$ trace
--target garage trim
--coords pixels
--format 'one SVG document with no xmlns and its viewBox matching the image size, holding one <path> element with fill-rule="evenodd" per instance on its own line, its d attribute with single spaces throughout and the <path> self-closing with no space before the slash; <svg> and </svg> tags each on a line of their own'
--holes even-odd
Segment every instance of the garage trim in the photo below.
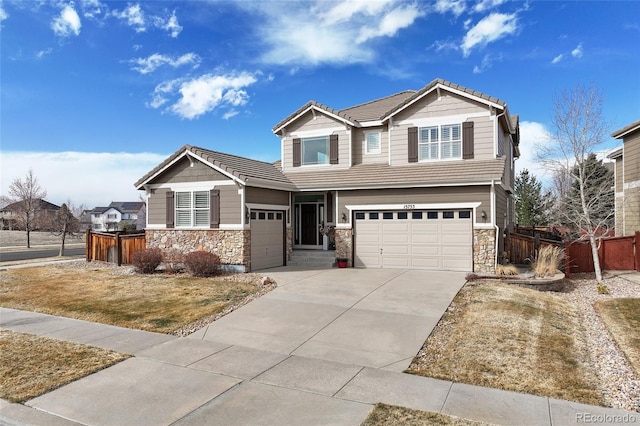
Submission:
<svg viewBox="0 0 640 426">
<path fill-rule="evenodd" d="M 481 202 L 473 202 L 471 203 L 433 203 L 403 204 L 372 204 L 350 205 L 344 205 L 351 212 L 358 210 L 395 210 L 400 211 L 425 210 L 471 209 L 473 214 L 472 221 L 475 225 L 476 221 L 476 208 L 480 206 Z M 352 214 L 349 214 L 349 223 L 351 226 Z"/>
</svg>

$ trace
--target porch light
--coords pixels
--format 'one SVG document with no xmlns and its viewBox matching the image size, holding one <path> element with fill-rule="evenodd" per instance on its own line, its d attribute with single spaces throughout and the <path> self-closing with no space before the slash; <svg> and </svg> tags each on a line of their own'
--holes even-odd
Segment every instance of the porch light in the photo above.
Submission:
<svg viewBox="0 0 640 426">
<path fill-rule="evenodd" d="M 341 217 L 343 223 L 346 223 L 347 219 L 347 216 L 345 212 L 342 212 Z"/>
</svg>

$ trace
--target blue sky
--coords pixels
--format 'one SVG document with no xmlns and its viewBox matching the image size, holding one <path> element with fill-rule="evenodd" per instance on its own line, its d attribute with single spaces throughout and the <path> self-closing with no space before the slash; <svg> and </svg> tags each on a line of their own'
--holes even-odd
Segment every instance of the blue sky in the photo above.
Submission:
<svg viewBox="0 0 640 426">
<path fill-rule="evenodd" d="M 615 130 L 640 118 L 640 1 L 398 1 L 394 0 L 312 1 L 37 1 L 0 0 L 1 78 L 0 132 L 1 194 L 6 196 L 11 179 L 22 178 L 31 167 L 53 203 L 72 202 L 90 207 L 139 198 L 132 184 L 180 146 L 189 144 L 272 162 L 280 156 L 280 142 L 270 128 L 310 99 L 340 109 L 408 89 L 418 89 L 438 77 L 504 100 L 512 113 L 521 116 L 522 155 L 517 165 L 539 171 L 534 161 L 535 144 L 549 127 L 554 95 L 578 84 L 592 84 L 604 91 L 604 115 Z M 603 151 L 619 145 L 612 138 L 602 145 Z"/>
</svg>

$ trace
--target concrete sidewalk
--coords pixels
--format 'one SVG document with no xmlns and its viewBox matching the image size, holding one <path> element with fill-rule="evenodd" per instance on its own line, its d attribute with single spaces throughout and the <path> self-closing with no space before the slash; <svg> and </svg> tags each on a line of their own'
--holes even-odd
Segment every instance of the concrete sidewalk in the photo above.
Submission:
<svg viewBox="0 0 640 426">
<path fill-rule="evenodd" d="M 195 337 L 181 338 L 29 312 L 0 308 L 0 328 L 88 344 L 131 354 L 135 357 L 19 405 L 0 400 L 0 424 L 68 425 L 75 424 L 105 425 L 304 424 L 359 425 L 377 402 L 448 414 L 493 424 L 556 425 L 589 423 L 618 424 L 640 422 L 640 414 L 409 375 L 400 372 L 413 345 L 425 336 L 397 338 L 388 322 L 396 319 L 396 326 L 428 327 L 437 305 L 449 306 L 429 289 L 414 287 L 413 271 L 380 271 L 354 270 L 350 272 L 281 270 L 269 272 L 281 285 L 273 292 L 227 316 L 220 327 L 214 323 Z M 435 299 L 430 312 L 420 312 L 420 305 L 427 296 Z M 358 335 L 385 334 L 377 340 L 368 342 Z M 427 287 L 446 287 L 445 275 Z M 414 311 L 400 313 L 395 311 L 411 307 Z M 415 305 L 408 304 L 407 299 L 419 299 Z M 362 344 L 368 345 L 365 351 L 356 350 Z M 397 344 L 391 351 L 383 346 Z M 348 338 L 339 337 L 341 329 Z"/>
</svg>

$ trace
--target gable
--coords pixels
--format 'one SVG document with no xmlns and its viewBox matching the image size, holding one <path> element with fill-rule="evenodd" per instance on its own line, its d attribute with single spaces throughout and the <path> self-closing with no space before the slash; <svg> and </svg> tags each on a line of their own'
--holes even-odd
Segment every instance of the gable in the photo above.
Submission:
<svg viewBox="0 0 640 426">
<path fill-rule="evenodd" d="M 323 129 L 339 127 L 344 128 L 344 123 L 337 120 L 326 115 L 316 111 L 315 114 L 310 111 L 301 116 L 293 122 L 289 124 L 285 131 L 289 134 L 294 134 L 303 131 L 311 131 Z"/>
<path fill-rule="evenodd" d="M 405 120 L 414 120 L 463 115 L 467 116 L 481 114 L 489 116 L 489 110 L 488 106 L 476 101 L 449 92 L 443 91 L 439 95 L 435 91 L 426 95 L 421 99 L 415 102 L 398 113 L 394 118 L 394 123 L 401 123 Z"/>
<path fill-rule="evenodd" d="M 175 183 L 229 180 L 229 178 L 221 173 L 213 169 L 200 161 L 194 159 L 190 159 L 185 156 L 162 172 L 148 183 L 150 184 Z"/>
</svg>

